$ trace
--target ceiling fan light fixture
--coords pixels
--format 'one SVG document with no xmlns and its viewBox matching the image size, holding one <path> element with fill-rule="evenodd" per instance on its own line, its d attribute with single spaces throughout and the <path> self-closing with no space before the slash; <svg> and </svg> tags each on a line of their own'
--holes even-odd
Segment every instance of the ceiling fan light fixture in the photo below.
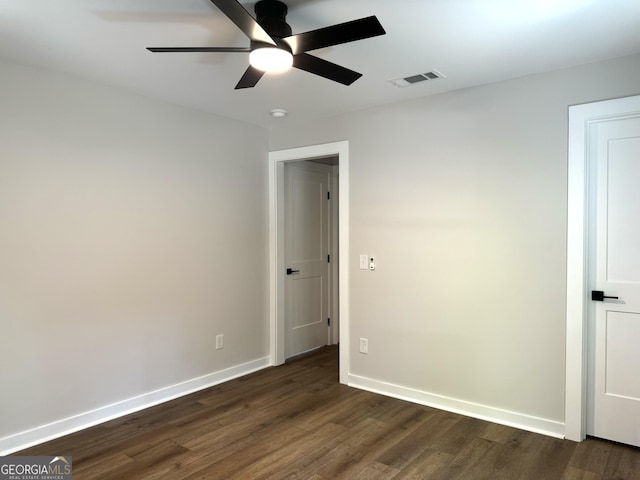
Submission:
<svg viewBox="0 0 640 480">
<path fill-rule="evenodd" d="M 250 65 L 259 70 L 270 73 L 278 73 L 286 71 L 292 67 L 293 61 L 293 57 L 291 53 L 281 48 L 273 47 L 261 47 L 251 51 L 249 58 Z"/>
</svg>

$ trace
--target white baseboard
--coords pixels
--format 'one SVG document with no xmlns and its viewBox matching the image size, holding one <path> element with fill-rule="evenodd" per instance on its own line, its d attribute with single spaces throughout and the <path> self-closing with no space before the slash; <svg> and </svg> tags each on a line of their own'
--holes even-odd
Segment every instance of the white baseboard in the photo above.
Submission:
<svg viewBox="0 0 640 480">
<path fill-rule="evenodd" d="M 56 438 L 123 416 L 169 401 L 174 399 L 254 372 L 265 368 L 271 365 L 270 357 L 265 357 L 189 380 L 105 406 L 9 436 L 0 438 L 0 456 L 7 455 Z"/>
<path fill-rule="evenodd" d="M 564 423 L 505 410 L 430 393 L 384 382 L 361 376 L 349 374 L 348 379 L 349 386 L 439 409 L 479 419 L 557 438 L 564 438 Z"/>
</svg>

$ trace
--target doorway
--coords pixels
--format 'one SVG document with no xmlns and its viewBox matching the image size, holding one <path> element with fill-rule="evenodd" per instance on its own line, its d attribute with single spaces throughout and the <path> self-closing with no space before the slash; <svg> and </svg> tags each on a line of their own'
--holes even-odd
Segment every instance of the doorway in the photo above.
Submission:
<svg viewBox="0 0 640 480">
<path fill-rule="evenodd" d="M 331 272 L 339 263 L 337 244 L 332 241 L 334 232 L 338 231 L 337 216 L 338 194 L 331 186 L 334 175 L 337 181 L 337 156 L 319 159 L 285 162 L 284 167 L 284 233 L 286 274 L 285 279 L 285 359 L 300 355 L 332 343 L 332 330 L 338 330 L 339 315 L 332 313 L 334 302 L 337 308 L 337 296 L 332 294 L 334 283 Z"/>
<path fill-rule="evenodd" d="M 598 138 L 599 132 L 640 117 L 640 96 L 636 96 L 569 107 L 569 131 L 567 291 L 565 438 L 579 442 L 592 432 L 593 420 L 594 389 L 589 387 L 597 375 L 598 361 L 602 364 L 603 358 L 597 358 L 603 350 L 597 348 L 598 329 L 603 332 L 602 318 L 607 322 L 604 328 L 612 327 L 611 332 L 624 340 L 630 333 L 621 333 L 620 328 L 629 329 L 632 336 L 639 328 L 628 321 L 618 322 L 623 317 L 627 318 L 627 306 L 618 306 L 612 309 L 592 300 L 592 291 L 598 291 L 598 287 L 610 288 L 614 285 L 602 277 L 595 260 L 598 248 L 603 248 L 603 243 L 595 241 L 596 223 L 601 222 L 602 205 L 595 213 L 597 187 L 596 183 L 599 151 L 604 151 L 608 159 L 612 140 L 631 140 L 638 143 L 637 134 Z M 615 392 L 618 384 L 612 376 L 612 381 L 595 388 L 595 395 L 634 397 L 626 392 Z M 608 167 L 601 171 L 617 175 L 622 186 L 628 174 L 613 171 L 635 157 L 626 155 L 610 160 L 619 164 L 612 169 Z M 621 346 L 609 346 L 607 351 L 618 356 L 627 347 Z M 626 284 L 640 284 L 640 279 L 627 279 Z M 605 357 L 605 363 L 611 360 L 620 363 L 620 359 Z M 607 311 L 613 311 L 614 315 L 607 321 Z M 630 296 L 624 302 L 633 303 Z M 635 355 L 635 348 L 630 354 Z M 637 384 L 631 388 L 639 388 Z"/>
<path fill-rule="evenodd" d="M 283 216 L 284 194 L 284 165 L 288 162 L 336 157 L 338 164 L 338 193 L 339 199 L 338 214 L 339 220 L 337 245 L 340 260 L 337 274 L 339 287 L 338 297 L 339 325 L 336 325 L 337 336 L 339 340 L 340 366 L 340 383 L 347 383 L 349 359 L 349 311 L 348 307 L 349 291 L 348 245 L 349 235 L 349 166 L 348 141 L 337 142 L 270 152 L 269 157 L 270 264 L 270 356 L 272 365 L 279 365 L 285 362 L 285 280 L 286 272 L 284 242 L 285 237 Z"/>
</svg>

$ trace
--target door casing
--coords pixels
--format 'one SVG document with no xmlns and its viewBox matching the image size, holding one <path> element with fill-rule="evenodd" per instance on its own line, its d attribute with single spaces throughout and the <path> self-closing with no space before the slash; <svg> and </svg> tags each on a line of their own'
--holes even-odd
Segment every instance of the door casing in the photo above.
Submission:
<svg viewBox="0 0 640 480">
<path fill-rule="evenodd" d="M 586 436 L 587 388 L 587 363 L 588 357 L 587 330 L 589 310 L 590 272 L 588 235 L 589 223 L 588 201 L 589 197 L 589 180 L 588 161 L 590 152 L 587 143 L 590 125 L 605 119 L 623 118 L 640 110 L 640 96 L 634 96 L 569 107 L 568 169 L 567 238 L 567 296 L 566 319 L 565 438 L 575 441 L 583 441 Z"/>
<path fill-rule="evenodd" d="M 269 257 L 270 287 L 270 361 L 272 365 L 279 365 L 285 362 L 284 335 L 284 278 L 285 274 L 284 251 L 284 224 L 282 220 L 282 207 L 284 203 L 284 163 L 323 157 L 338 156 L 339 224 L 339 309 L 340 317 L 339 344 L 340 382 L 346 384 L 348 379 L 349 363 L 349 199 L 349 147 L 348 140 L 330 143 L 269 152 Z"/>
</svg>

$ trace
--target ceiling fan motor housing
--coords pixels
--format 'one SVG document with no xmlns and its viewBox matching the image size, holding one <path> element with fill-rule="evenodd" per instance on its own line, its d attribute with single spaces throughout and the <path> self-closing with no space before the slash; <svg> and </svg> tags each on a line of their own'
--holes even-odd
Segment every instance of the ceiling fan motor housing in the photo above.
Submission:
<svg viewBox="0 0 640 480">
<path fill-rule="evenodd" d="M 271 37 L 280 38 L 288 37 L 292 35 L 292 30 L 285 20 L 288 10 L 285 4 L 277 0 L 261 0 L 255 4 L 256 20 Z"/>
</svg>

